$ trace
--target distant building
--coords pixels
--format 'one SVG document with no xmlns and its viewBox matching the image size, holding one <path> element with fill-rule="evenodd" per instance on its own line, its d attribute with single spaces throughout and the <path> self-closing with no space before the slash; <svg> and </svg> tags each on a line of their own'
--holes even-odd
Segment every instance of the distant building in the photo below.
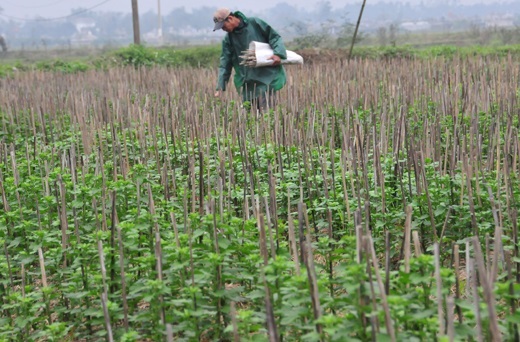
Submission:
<svg viewBox="0 0 520 342">
<path fill-rule="evenodd" d="M 483 18 L 486 27 L 506 28 L 510 28 L 515 26 L 515 18 L 513 14 L 492 14 Z"/>
<path fill-rule="evenodd" d="M 79 32 L 75 34 L 71 37 L 71 43 L 77 45 L 83 45 L 90 44 L 97 40 L 97 38 L 95 35 L 94 36 L 90 30 L 85 29 L 81 32 Z"/>
<path fill-rule="evenodd" d="M 206 29 L 198 29 L 188 25 L 188 26 L 181 28 L 177 28 L 171 27 L 168 29 L 168 33 L 172 35 L 176 35 L 184 37 L 191 37 L 210 36 L 212 32 L 213 31 Z"/>
<path fill-rule="evenodd" d="M 404 22 L 400 24 L 400 28 L 404 30 L 414 32 L 431 30 L 432 26 L 429 22 L 425 21 L 419 21 L 415 22 Z"/>
<path fill-rule="evenodd" d="M 143 38 L 148 42 L 161 43 L 163 40 L 163 36 L 162 31 L 159 30 L 159 29 L 155 29 L 151 31 L 144 34 L 143 33 Z"/>
<path fill-rule="evenodd" d="M 86 30 L 90 30 L 91 31 L 96 27 L 96 23 L 94 19 L 90 18 L 79 18 L 74 21 L 74 22 L 77 32 L 82 32 Z"/>
<path fill-rule="evenodd" d="M 94 19 L 90 18 L 79 18 L 74 21 L 74 23 L 77 32 L 70 38 L 71 43 L 77 45 L 83 45 L 90 44 L 98 39 L 92 32 L 96 27 L 96 23 Z"/>
</svg>

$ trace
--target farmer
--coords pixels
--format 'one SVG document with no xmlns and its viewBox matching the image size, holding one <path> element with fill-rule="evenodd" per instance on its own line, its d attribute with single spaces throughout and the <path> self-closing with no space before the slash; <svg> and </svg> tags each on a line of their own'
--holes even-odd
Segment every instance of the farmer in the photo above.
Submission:
<svg viewBox="0 0 520 342">
<path fill-rule="evenodd" d="M 241 94 L 244 101 L 248 101 L 259 110 L 264 110 L 274 105 L 274 98 L 275 92 L 281 89 L 286 83 L 286 73 L 281 63 L 281 59 L 286 59 L 286 49 L 281 37 L 269 24 L 256 17 L 247 17 L 239 11 L 232 12 L 226 8 L 221 8 L 214 13 L 213 20 L 215 24 L 213 31 L 221 29 L 227 32 L 222 44 L 222 50 L 220 61 L 218 79 L 215 96 L 220 97 L 225 90 L 233 67 L 235 71 L 234 80 L 235 87 Z M 241 60 L 239 56 L 248 49 L 251 41 L 256 41 L 269 44 L 274 51 L 274 55 L 268 58 L 273 60 L 273 66 L 252 68 L 240 65 Z"/>
</svg>

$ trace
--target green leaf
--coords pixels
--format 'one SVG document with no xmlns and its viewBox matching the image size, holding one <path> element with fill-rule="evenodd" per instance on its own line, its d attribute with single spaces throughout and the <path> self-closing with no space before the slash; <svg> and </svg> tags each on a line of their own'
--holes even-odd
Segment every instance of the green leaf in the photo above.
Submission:
<svg viewBox="0 0 520 342">
<path fill-rule="evenodd" d="M 520 323 L 520 312 L 516 311 L 513 315 L 509 314 L 505 316 L 505 319 L 507 322 L 516 324 Z"/>
<path fill-rule="evenodd" d="M 391 342 L 392 340 L 390 336 L 390 335 L 382 333 L 378 333 L 377 336 L 376 340 L 379 342 Z"/>
<path fill-rule="evenodd" d="M 195 239 L 205 234 L 205 231 L 201 229 L 195 229 L 197 230 L 193 231 L 193 235 L 192 238 Z"/>
<path fill-rule="evenodd" d="M 16 238 L 12 241 L 11 242 L 7 247 L 7 248 L 11 248 L 19 246 L 19 245 L 21 242 L 21 237 L 18 237 Z"/>
<path fill-rule="evenodd" d="M 231 243 L 228 238 L 220 237 L 219 236 L 218 241 L 219 248 L 224 249 L 228 249 L 231 244 Z"/>
<path fill-rule="evenodd" d="M 414 320 L 421 320 L 427 318 L 429 318 L 435 316 L 436 312 L 436 310 L 434 309 L 427 309 L 429 310 L 424 310 L 417 312 L 413 313 L 412 318 Z"/>
</svg>

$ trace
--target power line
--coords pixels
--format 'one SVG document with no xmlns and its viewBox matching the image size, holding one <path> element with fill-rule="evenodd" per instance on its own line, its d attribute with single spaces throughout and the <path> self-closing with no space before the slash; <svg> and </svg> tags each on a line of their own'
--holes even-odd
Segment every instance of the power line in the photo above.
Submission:
<svg viewBox="0 0 520 342">
<path fill-rule="evenodd" d="M 5 3 L 15 7 L 31 9 L 38 8 L 42 8 L 49 7 L 56 4 L 66 1 L 67 0 L 61 0 L 55 1 L 51 3 L 38 5 L 34 6 L 28 6 L 22 5 L 8 1 L 4 0 Z"/>
<path fill-rule="evenodd" d="M 0 16 L 2 16 L 9 19 L 25 21 L 38 22 L 60 20 L 75 16 L 81 14 L 82 14 L 102 5 L 112 0 L 104 0 L 104 1 L 85 9 L 68 15 L 59 17 L 51 18 L 41 18 L 31 19 L 15 17 L 0 13 Z"/>
</svg>

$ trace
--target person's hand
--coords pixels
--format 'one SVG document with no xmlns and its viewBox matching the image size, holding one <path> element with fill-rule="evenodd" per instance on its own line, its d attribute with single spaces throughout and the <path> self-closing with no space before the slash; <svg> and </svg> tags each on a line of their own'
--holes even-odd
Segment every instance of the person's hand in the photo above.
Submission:
<svg viewBox="0 0 520 342">
<path fill-rule="evenodd" d="M 217 90 L 214 95 L 214 97 L 219 98 L 221 97 L 222 93 L 222 91 L 221 90 Z"/>
<path fill-rule="evenodd" d="M 271 60 L 273 60 L 273 64 L 271 65 L 276 66 L 281 64 L 281 58 L 279 56 L 275 55 L 272 56 L 266 59 Z"/>
</svg>

